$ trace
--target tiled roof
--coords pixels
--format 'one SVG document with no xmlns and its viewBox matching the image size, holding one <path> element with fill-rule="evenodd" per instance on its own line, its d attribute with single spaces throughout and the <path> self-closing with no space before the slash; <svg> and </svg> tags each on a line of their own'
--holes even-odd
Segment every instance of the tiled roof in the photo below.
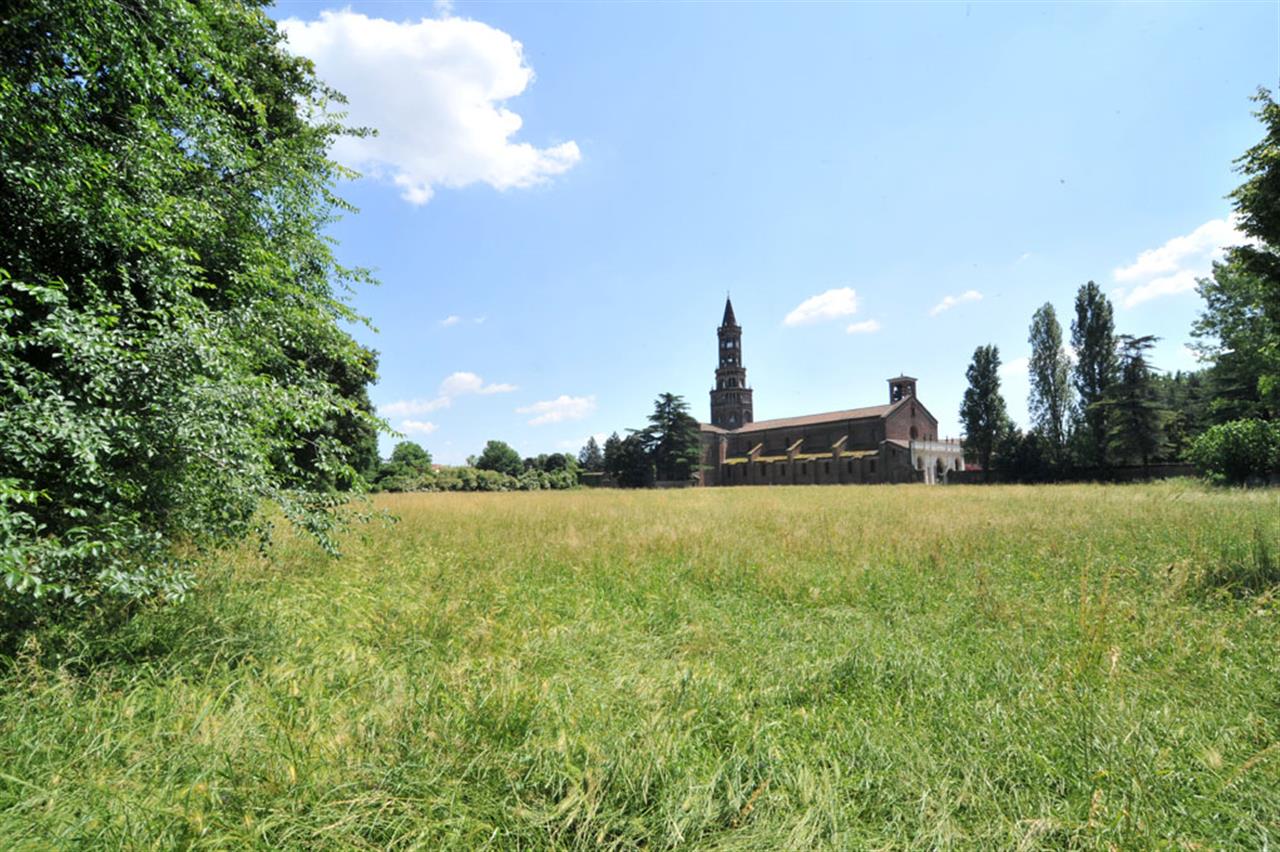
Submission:
<svg viewBox="0 0 1280 852">
<path fill-rule="evenodd" d="M 736 430 L 733 430 L 734 434 L 750 433 L 774 429 L 799 427 L 859 419 L 880 418 L 886 416 L 898 403 L 787 418 L 759 421 L 747 424 Z"/>
</svg>

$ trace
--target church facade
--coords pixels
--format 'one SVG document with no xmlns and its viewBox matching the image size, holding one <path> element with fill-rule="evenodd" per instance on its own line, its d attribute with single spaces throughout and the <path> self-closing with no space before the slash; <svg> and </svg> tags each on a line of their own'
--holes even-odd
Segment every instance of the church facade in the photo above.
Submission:
<svg viewBox="0 0 1280 852">
<path fill-rule="evenodd" d="M 937 440 L 937 420 L 917 398 L 917 379 L 903 375 L 889 379 L 887 404 L 756 422 L 753 412 L 753 390 L 748 386 L 742 352 L 742 330 L 736 320 L 731 302 L 727 299 L 722 322 L 717 331 L 719 358 L 711 400 L 711 423 L 700 423 L 702 446 L 701 485 L 732 485 L 945 482 L 951 472 L 964 469 L 960 442 Z"/>
</svg>

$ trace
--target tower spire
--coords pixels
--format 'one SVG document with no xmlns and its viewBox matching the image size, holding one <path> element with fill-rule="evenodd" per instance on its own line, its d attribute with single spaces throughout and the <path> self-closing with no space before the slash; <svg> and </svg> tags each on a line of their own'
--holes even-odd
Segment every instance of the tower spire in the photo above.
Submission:
<svg viewBox="0 0 1280 852">
<path fill-rule="evenodd" d="M 746 370 L 742 363 L 741 344 L 742 330 L 736 321 L 731 301 L 727 295 L 722 323 L 717 331 L 719 346 L 719 361 L 715 375 L 716 383 L 711 392 L 711 416 L 713 425 L 728 429 L 736 429 L 753 421 L 752 391 L 746 384 Z"/>
</svg>

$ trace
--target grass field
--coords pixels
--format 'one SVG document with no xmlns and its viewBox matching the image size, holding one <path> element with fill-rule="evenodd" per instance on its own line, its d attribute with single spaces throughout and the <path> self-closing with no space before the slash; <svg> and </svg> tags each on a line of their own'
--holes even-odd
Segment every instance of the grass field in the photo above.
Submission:
<svg viewBox="0 0 1280 852">
<path fill-rule="evenodd" d="M 247 549 L 208 569 L 203 589 L 181 605 L 143 614 L 123 629 L 78 640 L 50 635 L 31 640 L 0 674 L 0 845 L 16 848 L 753 848 L 1280 848 L 1280 603 L 1267 588 L 1280 580 L 1280 492 L 1221 491 L 1176 481 L 1151 486 L 973 487 L 820 487 L 684 491 L 385 496 L 375 501 L 400 518 L 354 528 L 336 562 L 300 540 L 285 540 L 270 561 Z"/>
</svg>

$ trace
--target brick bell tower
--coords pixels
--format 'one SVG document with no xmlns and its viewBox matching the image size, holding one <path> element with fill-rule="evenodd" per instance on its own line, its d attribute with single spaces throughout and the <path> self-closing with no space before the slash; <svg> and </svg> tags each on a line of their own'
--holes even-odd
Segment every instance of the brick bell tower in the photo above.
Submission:
<svg viewBox="0 0 1280 852">
<path fill-rule="evenodd" d="M 711 424 L 726 429 L 736 429 L 753 421 L 752 404 L 752 390 L 746 384 L 746 371 L 742 364 L 741 345 L 742 329 L 736 322 L 731 302 L 727 297 L 722 323 L 718 329 L 719 353 L 719 365 L 715 372 L 716 384 L 710 392 L 711 402 Z"/>
</svg>

